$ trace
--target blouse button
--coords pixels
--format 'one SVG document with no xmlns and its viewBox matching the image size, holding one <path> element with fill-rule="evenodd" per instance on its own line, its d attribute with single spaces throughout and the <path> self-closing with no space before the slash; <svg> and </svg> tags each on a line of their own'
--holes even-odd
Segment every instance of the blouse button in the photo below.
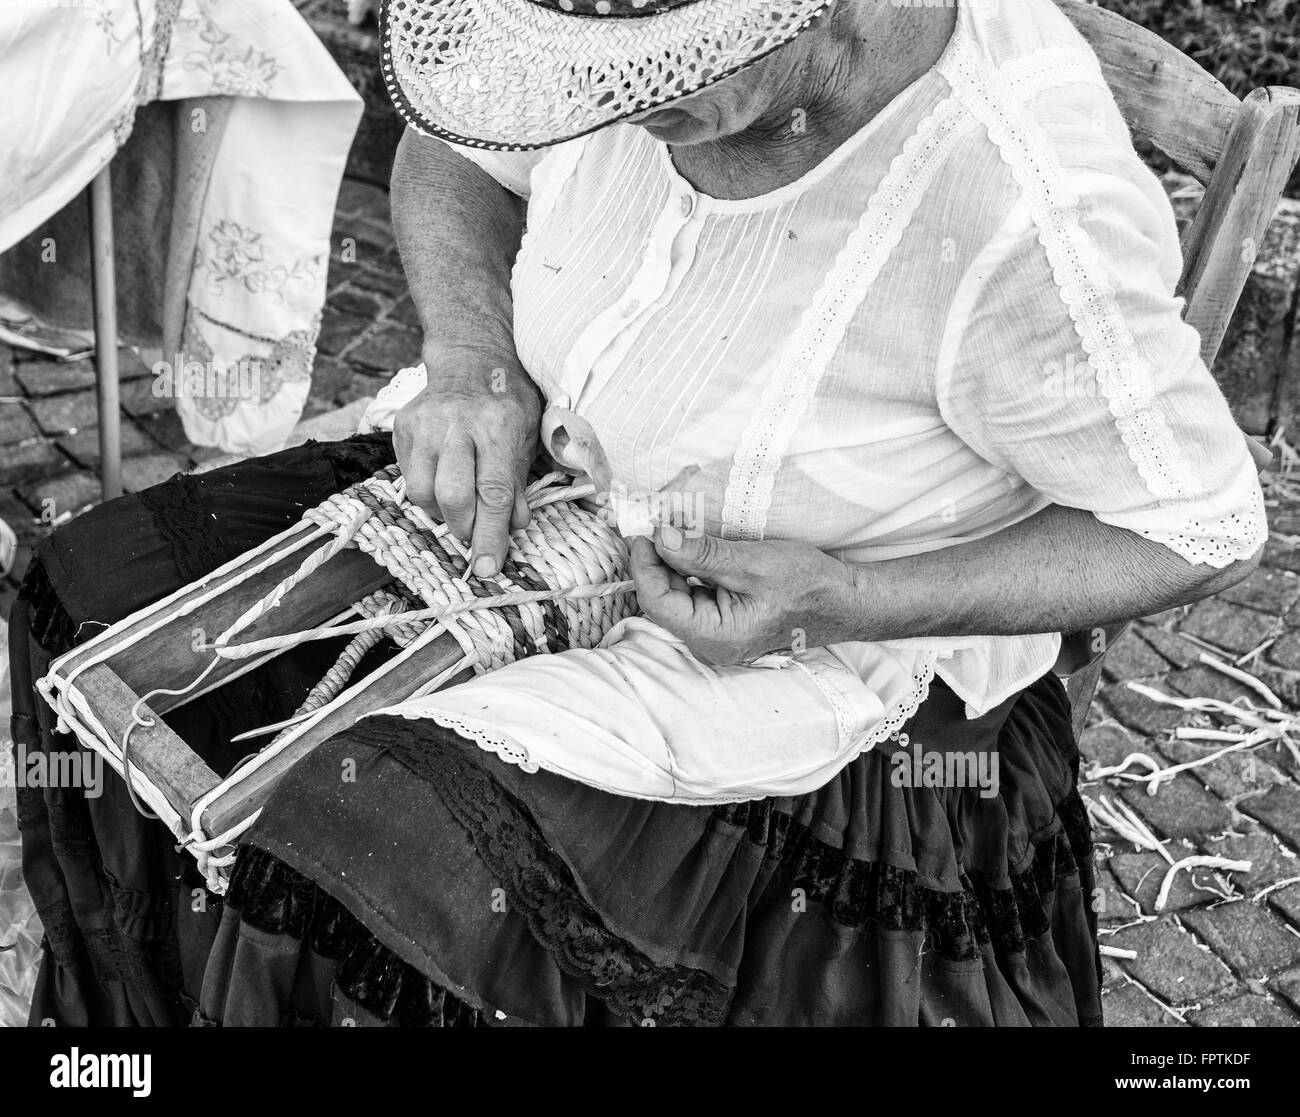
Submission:
<svg viewBox="0 0 1300 1117">
<path fill-rule="evenodd" d="M 695 200 L 692 195 L 686 194 L 681 196 L 680 201 L 682 215 L 687 218 L 691 216 L 695 207 Z"/>
<path fill-rule="evenodd" d="M 630 318 L 636 313 L 640 305 L 639 300 L 633 298 L 625 303 L 620 313 L 623 318 Z"/>
</svg>

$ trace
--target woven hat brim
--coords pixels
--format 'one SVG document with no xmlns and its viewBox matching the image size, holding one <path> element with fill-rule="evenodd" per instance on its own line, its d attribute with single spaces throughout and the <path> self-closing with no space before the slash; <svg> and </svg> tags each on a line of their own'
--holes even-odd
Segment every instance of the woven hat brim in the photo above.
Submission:
<svg viewBox="0 0 1300 1117">
<path fill-rule="evenodd" d="M 799 36 L 829 4 L 829 0 L 786 0 L 774 3 L 704 0 L 645 17 L 602 18 L 567 15 L 524 0 L 386 0 L 381 9 L 382 70 L 390 96 L 405 121 L 420 132 L 466 146 L 499 150 L 525 150 L 558 144 L 704 89 L 754 63 Z"/>
</svg>

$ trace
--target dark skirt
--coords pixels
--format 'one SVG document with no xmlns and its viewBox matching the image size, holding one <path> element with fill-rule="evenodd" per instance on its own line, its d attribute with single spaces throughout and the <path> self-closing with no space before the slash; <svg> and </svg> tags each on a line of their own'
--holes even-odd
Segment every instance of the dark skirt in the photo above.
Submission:
<svg viewBox="0 0 1300 1117">
<path fill-rule="evenodd" d="M 98 800 L 71 789 L 20 792 L 25 874 L 48 932 L 32 1021 L 63 1024 L 654 1025 L 690 1024 L 1093 1025 L 1101 1021 L 1090 833 L 1076 786 L 1078 760 L 1062 686 L 1050 675 L 978 721 L 966 721 L 959 700 L 938 681 L 900 739 L 860 757 L 814 795 L 713 808 L 658 804 L 612 796 L 545 772 L 527 774 L 431 722 L 371 717 L 321 748 L 283 780 L 240 853 L 225 900 L 212 896 L 162 825 L 137 816 L 115 777 Z M 198 477 L 184 477 L 89 512 L 40 547 L 11 622 L 16 738 L 52 752 L 76 747 L 30 691 L 52 656 L 285 529 L 308 507 L 393 460 L 386 437 L 368 436 L 328 445 L 310 445 Z M 333 647 L 300 648 L 177 711 L 167 720 L 220 773 L 244 755 L 231 736 L 290 713 L 332 659 Z M 908 786 L 895 756 L 911 742 L 931 751 L 996 755 L 997 788 Z"/>
</svg>

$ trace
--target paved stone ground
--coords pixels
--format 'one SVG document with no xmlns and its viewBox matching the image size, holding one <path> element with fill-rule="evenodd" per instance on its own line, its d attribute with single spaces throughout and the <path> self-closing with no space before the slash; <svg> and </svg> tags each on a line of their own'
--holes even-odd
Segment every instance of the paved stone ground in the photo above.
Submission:
<svg viewBox="0 0 1300 1117">
<path fill-rule="evenodd" d="M 1155 852 L 1141 851 L 1109 831 L 1098 831 L 1100 890 L 1096 903 L 1106 945 L 1137 952 L 1135 960 L 1107 959 L 1106 1008 L 1108 1024 L 1157 1026 L 1296 1025 L 1300 1019 L 1300 822 L 1300 752 L 1270 745 L 1228 756 L 1177 776 L 1150 796 L 1142 784 L 1111 779 L 1085 785 L 1085 795 L 1123 801 L 1144 820 L 1176 860 L 1202 853 L 1251 862 L 1251 870 L 1219 881 L 1211 869 L 1179 874 L 1162 913 L 1153 907 L 1168 864 Z M 1249 580 L 1215 598 L 1138 623 L 1107 655 L 1105 677 L 1081 743 L 1086 769 L 1120 764 L 1132 752 L 1144 752 L 1163 765 L 1182 764 L 1213 753 L 1224 746 L 1175 740 L 1172 731 L 1181 726 L 1217 724 L 1209 719 L 1155 703 L 1128 689 L 1133 680 L 1175 696 L 1260 701 L 1251 689 L 1197 662 L 1204 651 L 1249 670 L 1273 689 L 1291 711 L 1300 707 L 1300 550 L 1288 536 L 1300 521 L 1295 504 L 1281 497 L 1269 502 L 1273 536 L 1263 565 Z"/>
<path fill-rule="evenodd" d="M 1180 876 L 1165 912 L 1154 915 L 1154 900 L 1167 862 L 1100 831 L 1098 907 L 1107 945 L 1137 952 L 1135 960 L 1107 960 L 1106 1007 L 1110 1024 L 1166 1026 L 1300 1024 L 1300 762 L 1285 748 L 1264 748 L 1179 775 L 1150 797 L 1139 784 L 1112 780 L 1085 787 L 1086 794 L 1121 799 L 1148 823 L 1176 859 L 1198 852 L 1251 860 L 1251 872 L 1231 876 L 1226 899 L 1203 889 L 1218 886 L 1209 870 Z M 1082 742 L 1086 766 L 1113 765 L 1136 750 L 1173 765 L 1214 750 L 1172 740 L 1172 729 L 1192 722 L 1192 716 L 1150 703 L 1125 686 L 1138 679 L 1171 693 L 1232 700 L 1250 692 L 1196 662 L 1206 643 L 1230 660 L 1257 653 L 1245 661 L 1294 709 L 1300 709 L 1300 548 L 1286 537 L 1300 533 L 1300 507 L 1281 500 L 1270 510 L 1276 536 L 1261 570 L 1245 584 L 1212 600 L 1141 623 L 1111 649 L 1103 688 Z M 97 498 L 95 409 L 92 365 L 54 363 L 0 350 L 0 512 L 23 542 L 18 568 L 0 588 L 0 614 L 7 615 L 32 544 L 55 518 L 81 510 Z M 392 372 L 419 359 L 418 326 L 393 244 L 386 193 L 350 180 L 341 193 L 328 300 L 308 416 L 375 394 Z M 124 363 L 125 484 L 133 492 L 214 455 L 189 444 L 166 401 L 153 398 L 149 371 L 135 358 Z"/>
</svg>

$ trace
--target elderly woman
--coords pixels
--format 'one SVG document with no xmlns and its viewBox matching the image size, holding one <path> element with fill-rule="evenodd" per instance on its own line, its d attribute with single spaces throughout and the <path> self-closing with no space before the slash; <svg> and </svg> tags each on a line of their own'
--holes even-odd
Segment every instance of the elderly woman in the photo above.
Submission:
<svg viewBox="0 0 1300 1117">
<path fill-rule="evenodd" d="M 1091 51 L 1049 0 L 912 7 L 864 0 L 445 0 L 391 0 L 386 12 L 385 75 L 409 124 L 392 190 L 401 249 L 426 335 L 424 368 L 403 373 L 369 417 L 379 431 L 163 486 L 77 520 L 42 549 L 19 608 L 31 618 L 30 664 L 255 543 L 396 454 L 413 497 L 470 541 L 476 577 L 500 572 L 509 531 L 527 521 L 522 486 L 539 447 L 622 492 L 672 494 L 677 515 L 626 527 L 642 616 L 619 626 L 599 649 L 535 657 L 360 722 L 286 776 L 242 849 L 220 914 L 188 878 L 174 907 L 159 878 L 173 862 L 115 791 L 101 804 L 46 803 L 28 838 L 53 925 L 37 1017 L 168 1019 L 196 999 L 204 1022 L 1087 1025 L 1101 1022 L 1090 843 L 1055 636 L 1185 604 L 1231 585 L 1251 570 L 1267 533 L 1255 469 L 1172 293 L 1180 265 L 1175 224 L 1158 182 L 1141 166 Z M 320 665 L 285 656 L 178 714 L 215 767 L 238 758 L 231 734 L 290 708 Z"/>
</svg>

